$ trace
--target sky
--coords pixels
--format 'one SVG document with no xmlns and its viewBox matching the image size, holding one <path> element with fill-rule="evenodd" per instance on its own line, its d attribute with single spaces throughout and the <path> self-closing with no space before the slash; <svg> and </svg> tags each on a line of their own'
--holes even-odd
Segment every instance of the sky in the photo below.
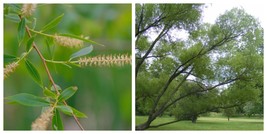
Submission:
<svg viewBox="0 0 267 134">
<path fill-rule="evenodd" d="M 204 9 L 203 16 L 203 21 L 205 22 L 214 23 L 216 18 L 221 14 L 222 14 L 227 10 L 229 10 L 235 7 L 242 8 L 249 14 L 253 16 L 259 20 L 261 24 L 266 23 L 263 21 L 267 21 L 263 19 L 265 18 L 266 19 L 266 15 L 265 13 L 264 15 L 264 11 L 266 7 L 267 6 L 263 6 L 267 4 L 256 2 L 251 3 L 253 2 L 247 3 L 249 2 L 244 3 L 236 2 L 230 2 L 232 3 L 226 2 L 228 3 L 224 2 L 226 3 L 218 3 L 206 4 L 206 7 L 208 7 Z"/>
<path fill-rule="evenodd" d="M 267 7 L 264 6 L 265 4 L 257 2 L 243 2 L 237 1 L 235 2 L 228 2 L 218 3 L 205 4 L 205 9 L 204 7 L 202 15 L 203 19 L 203 22 L 213 24 L 215 23 L 216 17 L 217 19 L 220 15 L 225 13 L 225 11 L 230 10 L 235 7 L 242 8 L 249 14 L 253 16 L 257 19 L 258 19 L 263 27 L 266 22 L 266 16 L 267 16 L 264 11 L 265 9 L 266 11 Z M 179 39 L 177 40 L 186 40 L 188 36 L 188 34 L 187 32 L 183 30 L 179 31 L 173 30 L 175 31 L 170 31 L 174 37 L 178 37 Z M 157 37 L 157 33 L 149 33 L 151 34 L 150 41 L 152 41 Z"/>
</svg>

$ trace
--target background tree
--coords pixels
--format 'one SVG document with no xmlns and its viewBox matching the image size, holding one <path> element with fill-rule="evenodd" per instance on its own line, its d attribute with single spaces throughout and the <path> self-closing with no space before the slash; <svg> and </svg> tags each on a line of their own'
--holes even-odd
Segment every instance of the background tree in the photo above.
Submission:
<svg viewBox="0 0 267 134">
<path fill-rule="evenodd" d="M 263 30 L 257 20 L 243 10 L 235 8 L 218 17 L 215 24 L 204 24 L 200 22 L 202 5 L 178 4 L 169 5 L 163 4 L 138 4 L 136 7 L 136 100 L 136 109 L 144 113 L 148 113 L 148 118 L 146 122 L 137 126 L 136 129 L 146 129 L 153 126 L 150 125 L 155 119 L 171 109 L 177 107 L 180 103 L 180 110 L 183 104 L 182 101 L 189 103 L 190 100 L 197 101 L 193 98 L 199 93 L 203 93 L 215 90 L 226 90 L 235 89 L 234 95 L 243 94 L 241 98 L 230 100 L 234 103 L 225 103 L 221 102 L 215 108 L 226 108 L 239 105 L 247 100 L 247 96 L 252 92 L 256 91 L 255 85 L 262 85 L 263 73 Z M 178 32 L 182 30 L 190 35 L 184 40 L 172 36 L 172 32 Z M 190 88 L 184 88 L 188 92 L 183 92 L 183 88 L 189 81 L 198 86 L 198 90 L 193 90 Z M 159 126 L 179 121 L 179 118 L 175 121 L 164 123 Z M 213 91 L 218 93 L 222 91 Z M 172 9 L 175 11 L 168 12 Z M 158 36 L 154 37 L 155 33 Z"/>
</svg>

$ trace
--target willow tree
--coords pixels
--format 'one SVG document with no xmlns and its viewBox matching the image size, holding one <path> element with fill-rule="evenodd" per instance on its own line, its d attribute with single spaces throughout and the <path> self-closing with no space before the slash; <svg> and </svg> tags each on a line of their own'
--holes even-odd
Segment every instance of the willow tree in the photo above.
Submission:
<svg viewBox="0 0 267 134">
<path fill-rule="evenodd" d="M 241 92 L 245 95 L 250 93 L 246 89 L 254 89 L 259 83 L 262 84 L 263 74 L 263 30 L 257 20 L 242 9 L 235 8 L 219 16 L 214 24 L 208 24 L 200 22 L 202 5 L 180 4 L 138 4 L 136 7 L 136 83 L 136 113 L 140 113 L 149 115 L 145 123 L 136 126 L 136 129 L 141 130 L 157 126 L 150 126 L 155 119 L 168 111 L 172 111 L 176 104 L 197 93 L 222 89 L 226 90 L 231 89 L 237 90 L 237 93 Z M 173 36 L 173 33 L 182 30 L 187 32 L 190 35 L 184 40 Z M 186 89 L 184 84 L 189 82 L 194 83 L 200 87 L 196 90 Z M 180 120 L 178 119 L 174 121 L 164 123 L 161 125 L 172 123 Z M 228 104 L 220 104 L 224 107 L 228 107 Z M 230 102 L 240 102 L 234 100 Z M 181 92 L 187 90 L 189 92 Z"/>
</svg>

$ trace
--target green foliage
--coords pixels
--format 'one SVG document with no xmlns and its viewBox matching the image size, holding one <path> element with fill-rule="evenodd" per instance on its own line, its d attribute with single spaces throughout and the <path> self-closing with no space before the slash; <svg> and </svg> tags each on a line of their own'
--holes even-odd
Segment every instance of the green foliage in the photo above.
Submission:
<svg viewBox="0 0 267 134">
<path fill-rule="evenodd" d="M 40 32 L 44 32 L 49 30 L 53 28 L 58 25 L 61 21 L 64 15 L 65 14 L 61 14 L 61 15 L 57 17 L 50 22 L 46 25 L 44 26 Z"/>
<path fill-rule="evenodd" d="M 43 84 L 39 74 L 37 70 L 30 61 L 26 59 L 25 62 L 26 67 L 28 71 L 36 83 L 40 85 L 42 88 L 42 84 Z"/>
<path fill-rule="evenodd" d="M 18 103 L 22 105 L 29 106 L 48 106 L 51 104 L 43 98 L 36 96 L 35 96 L 31 94 L 25 93 L 21 93 L 19 94 L 18 94 L 11 96 L 6 97 L 7 100 L 9 100 L 9 103 Z"/>
<path fill-rule="evenodd" d="M 70 56 L 70 60 L 72 60 L 72 59 L 86 55 L 92 52 L 93 50 L 93 46 L 91 45 L 88 47 L 86 47 L 82 49 L 77 52 L 76 52 Z"/>
<path fill-rule="evenodd" d="M 72 110 L 69 106 L 61 105 L 56 106 L 57 109 L 62 112 L 68 115 L 72 115 L 73 111 Z"/>
<path fill-rule="evenodd" d="M 10 63 L 16 61 L 18 58 L 17 57 L 12 55 L 4 54 L 4 64 Z"/>
<path fill-rule="evenodd" d="M 53 130 L 64 130 L 64 126 L 62 120 L 60 116 L 60 114 L 58 110 L 53 111 L 55 112 L 52 120 L 52 126 Z"/>
<path fill-rule="evenodd" d="M 29 38 L 27 42 L 26 49 L 27 52 L 31 49 L 33 42 L 35 38 L 36 37 L 32 37 L 30 38 Z"/>
<path fill-rule="evenodd" d="M 25 35 L 25 27 L 26 23 L 25 20 L 27 19 L 23 18 L 22 18 L 18 26 L 18 39 L 19 45 L 23 39 Z"/>
<path fill-rule="evenodd" d="M 191 92 L 192 92 L 197 92 L 195 93 L 183 99 L 177 103 L 175 105 L 171 112 L 177 118 L 175 119 L 184 120 L 192 120 L 192 122 L 195 122 L 197 118 L 200 114 L 204 114 L 210 111 L 214 110 L 215 111 L 219 111 L 215 108 L 218 106 L 218 96 L 219 98 L 218 92 L 217 90 L 213 90 L 204 92 L 198 92 L 195 91 L 200 91 L 204 89 L 202 89 L 197 85 L 193 83 L 185 83 L 181 90 L 181 94 L 187 94 Z"/>
<path fill-rule="evenodd" d="M 46 88 L 43 90 L 44 95 L 53 99 L 56 99 L 57 97 L 57 95 L 53 92 Z"/>
<path fill-rule="evenodd" d="M 70 97 L 74 95 L 78 88 L 76 87 L 70 87 L 65 89 L 64 89 L 58 98 L 58 101 L 61 102 L 61 101 L 69 99 Z"/>
<path fill-rule="evenodd" d="M 60 92 L 63 90 L 62 89 L 59 85 L 55 84 L 55 87 L 54 86 L 51 86 L 51 91 L 56 92 L 57 89 Z M 56 88 L 56 89 L 55 89 Z"/>
<path fill-rule="evenodd" d="M 72 113 L 78 117 L 81 118 L 87 118 L 87 115 L 83 113 L 72 107 L 68 106 L 69 107 L 72 109 Z"/>
</svg>

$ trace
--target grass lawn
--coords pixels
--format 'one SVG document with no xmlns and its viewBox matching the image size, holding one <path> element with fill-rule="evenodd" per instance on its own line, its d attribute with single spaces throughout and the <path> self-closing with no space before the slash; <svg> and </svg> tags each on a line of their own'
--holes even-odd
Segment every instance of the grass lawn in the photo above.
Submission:
<svg viewBox="0 0 267 134">
<path fill-rule="evenodd" d="M 198 122 L 194 124 L 190 121 L 182 121 L 167 125 L 156 128 L 152 128 L 148 130 L 263 130 L 263 119 L 255 118 L 240 117 L 234 118 L 230 118 L 230 121 L 228 122 L 226 117 L 199 117 L 197 121 Z M 175 120 L 174 119 L 174 117 L 160 117 L 158 118 L 152 122 L 152 125 L 155 125 L 171 121 Z M 136 116 L 136 124 L 140 124 L 146 121 L 147 117 L 148 116 Z"/>
</svg>

